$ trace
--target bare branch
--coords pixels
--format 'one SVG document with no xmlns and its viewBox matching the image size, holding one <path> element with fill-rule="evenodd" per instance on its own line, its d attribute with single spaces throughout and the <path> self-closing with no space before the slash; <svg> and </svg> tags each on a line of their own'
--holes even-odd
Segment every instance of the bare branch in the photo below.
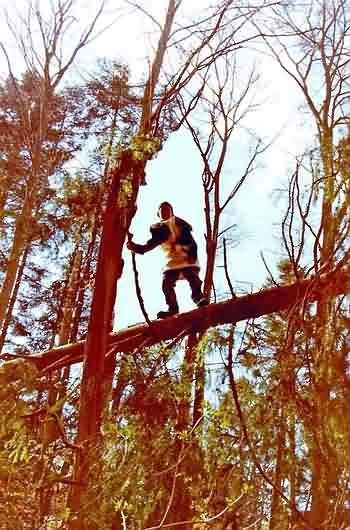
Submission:
<svg viewBox="0 0 350 530">
<path fill-rule="evenodd" d="M 162 31 L 163 27 L 161 23 L 152 16 L 151 13 L 144 8 L 139 4 L 130 0 L 125 0 L 126 3 L 131 6 L 135 8 L 145 15 L 157 26 L 160 31 Z"/>
</svg>

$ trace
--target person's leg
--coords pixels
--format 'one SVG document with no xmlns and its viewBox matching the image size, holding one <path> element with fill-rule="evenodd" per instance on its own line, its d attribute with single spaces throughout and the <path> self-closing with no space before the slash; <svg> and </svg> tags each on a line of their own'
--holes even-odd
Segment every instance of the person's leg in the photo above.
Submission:
<svg viewBox="0 0 350 530">
<path fill-rule="evenodd" d="M 208 304 L 208 301 L 204 298 L 201 287 L 202 286 L 202 282 L 199 276 L 199 269 L 195 268 L 189 268 L 191 267 L 182 269 L 182 273 L 184 277 L 188 282 L 190 286 L 192 294 L 192 298 L 195 303 L 200 307 Z"/>
<path fill-rule="evenodd" d="M 168 306 L 168 311 L 161 311 L 157 314 L 158 318 L 163 318 L 178 313 L 179 309 L 176 296 L 175 287 L 176 282 L 179 276 L 179 271 L 175 270 L 164 271 L 163 276 L 162 288 L 165 298 L 166 302 Z"/>
</svg>

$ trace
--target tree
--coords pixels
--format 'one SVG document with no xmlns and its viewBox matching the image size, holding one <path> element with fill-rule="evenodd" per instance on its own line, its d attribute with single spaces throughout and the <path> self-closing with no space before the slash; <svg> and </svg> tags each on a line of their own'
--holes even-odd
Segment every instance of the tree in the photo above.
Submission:
<svg viewBox="0 0 350 530">
<path fill-rule="evenodd" d="M 26 184 L 29 180 L 27 176 L 30 171 L 30 154 L 26 145 L 26 134 L 21 122 L 17 94 L 12 82 L 7 82 L 2 93 L 3 97 L 1 101 L 4 111 L 2 117 L 2 126 L 12 132 L 5 137 L 7 143 L 4 147 L 4 159 L 11 160 L 16 149 L 21 155 L 21 167 L 8 164 L 5 175 L 15 184 L 8 193 L 3 214 L 3 225 L 6 236 L 3 249 L 9 255 L 12 251 L 12 256 L 18 251 L 21 258 L 16 266 L 17 260 L 12 262 L 12 267 L 7 267 L 3 285 L 4 309 L 6 316 L 1 333 L 1 343 L 5 342 L 7 330 L 13 318 L 13 309 L 19 295 L 23 294 L 23 278 L 31 276 L 32 288 L 36 280 L 41 283 L 44 267 L 38 267 L 33 263 L 40 252 L 57 242 L 62 234 L 55 196 L 57 188 L 52 177 L 57 181 L 64 172 L 64 164 L 71 159 L 81 147 L 88 123 L 85 119 L 81 100 L 82 92 L 78 87 L 65 89 L 53 98 L 50 105 L 49 127 L 41 154 L 42 164 L 38 178 L 35 199 L 31 213 L 31 224 L 26 227 L 25 234 L 20 231 L 19 218 L 26 198 Z M 31 80 L 31 74 L 27 73 L 23 81 L 23 95 L 29 100 L 36 98 L 35 93 L 38 82 Z M 4 299 L 8 297 L 14 277 L 16 280 L 7 307 Z M 19 236 L 23 239 L 23 256 L 20 252 L 21 245 L 17 245 Z M 37 129 L 36 118 L 32 114 L 32 128 Z M 23 306 L 24 314 L 28 314 Z"/>
<path fill-rule="evenodd" d="M 210 300 L 214 286 L 214 275 L 219 243 L 227 244 L 224 236 L 235 226 L 223 227 L 222 222 L 223 215 L 230 205 L 248 176 L 254 168 L 254 161 L 263 150 L 258 141 L 245 169 L 232 187 L 226 180 L 223 175 L 232 142 L 231 136 L 238 128 L 246 115 L 254 106 L 250 103 L 246 102 L 257 80 L 257 76 L 253 70 L 248 73 L 247 78 L 243 82 L 239 60 L 239 52 L 237 51 L 234 58 L 225 55 L 208 66 L 206 70 L 198 75 L 198 90 L 184 101 L 180 93 L 178 103 L 180 115 L 179 123 L 184 122 L 191 134 L 195 145 L 199 152 L 203 164 L 202 177 L 204 196 L 206 253 L 207 257 L 203 291 L 205 296 Z M 205 377 L 203 356 L 197 355 L 193 424 L 197 422 L 201 414 L 201 408 L 204 397 Z M 197 126 L 190 111 L 196 101 L 201 110 L 200 117 L 201 128 Z M 225 37 L 218 32 L 215 40 L 218 46 Z M 239 79 L 243 85 L 238 94 L 236 85 L 240 84 Z M 197 342 L 200 342 L 200 337 L 196 336 Z M 231 295 L 234 295 L 231 285 Z M 195 367 L 193 361 L 190 366 Z"/>
<path fill-rule="evenodd" d="M 301 90 L 316 127 L 319 158 L 317 170 L 318 177 L 313 189 L 314 195 L 320 207 L 320 219 L 318 228 L 313 232 L 314 242 L 314 267 L 316 271 L 331 268 L 337 257 L 343 253 L 345 239 L 348 235 L 348 219 L 345 211 L 348 200 L 344 177 L 338 169 L 336 151 L 336 141 L 341 125 L 347 123 L 345 108 L 349 100 L 347 73 L 349 62 L 347 45 L 349 9 L 348 2 L 343 0 L 328 2 L 315 0 L 308 4 L 308 16 L 301 21 L 298 16 L 298 10 L 293 7 L 282 12 L 277 9 L 275 19 L 278 32 L 288 34 L 294 46 L 288 46 L 285 38 L 277 37 L 274 42 L 265 40 L 268 47 L 282 68 L 294 81 Z M 321 300 L 317 305 L 317 327 L 321 332 L 317 333 L 316 344 L 312 361 L 314 382 L 313 409 L 313 424 L 320 426 L 317 432 L 311 433 L 310 450 L 313 455 L 313 463 L 311 493 L 312 502 L 311 509 L 314 525 L 321 525 L 330 515 L 332 508 L 333 488 L 339 477 L 332 455 L 333 451 L 325 432 L 332 415 L 331 383 L 333 379 L 332 357 L 338 331 L 333 324 L 336 320 L 337 305 L 335 300 Z M 332 477 L 329 473 L 329 465 L 335 471 Z"/>
<path fill-rule="evenodd" d="M 32 237 L 31 229 L 35 215 L 42 202 L 39 191 L 45 184 L 54 167 L 63 163 L 57 151 L 57 142 L 54 133 L 58 134 L 58 140 L 63 139 L 55 128 L 61 124 L 64 117 L 64 109 L 63 102 L 55 92 L 78 53 L 91 39 L 98 19 L 103 9 L 103 1 L 92 21 L 81 33 L 74 48 L 66 59 L 62 54 L 61 42 L 71 22 L 70 13 L 74 1 L 66 0 L 57 6 L 51 5 L 51 24 L 46 20 L 39 9 L 28 5 L 28 20 L 24 25 L 22 34 L 9 20 L 9 28 L 15 37 L 26 64 L 27 72 L 21 84 L 15 77 L 5 47 L 0 45 L 7 60 L 10 75 L 7 90 L 14 103 L 15 114 L 9 113 L 3 117 L 7 127 L 6 120 L 15 121 L 18 126 L 16 133 L 21 135 L 22 157 L 25 161 L 25 172 L 22 176 L 25 191 L 19 206 L 20 210 L 17 215 L 7 262 L 6 272 L 0 293 L 0 323 L 4 321 L 14 288 L 20 262 L 24 252 Z M 33 38 L 33 20 L 39 32 L 41 51 L 35 44 Z M 55 116 L 56 124 L 50 122 L 55 103 L 59 115 Z M 51 167 L 46 167 L 44 154 L 51 163 Z M 13 177 L 10 173 L 18 168 L 9 166 L 9 178 Z M 7 158 L 7 164 L 12 162 L 11 154 Z M 10 148 L 17 144 L 10 143 Z M 47 145 L 50 140 L 53 144 Z M 52 140 L 49 134 L 53 134 Z M 33 97 L 28 98 L 31 93 Z"/>
<path fill-rule="evenodd" d="M 240 185 L 240 178 L 221 202 L 222 166 L 237 107 L 228 100 L 229 116 L 225 109 L 226 76 L 221 67 L 253 35 L 245 30 L 259 8 L 248 4 L 238 9 L 231 1 L 218 4 L 195 25 L 171 26 L 174 15 L 178 16 L 181 2 L 171 2 L 157 55 L 145 87 L 129 87 L 127 68 L 117 64 L 111 73 L 108 65 L 84 87 L 84 114 L 93 117 L 92 130 L 100 135 L 86 169 L 65 168 L 65 182 L 57 172 L 56 197 L 42 203 L 37 213 L 51 233 L 34 241 L 24 273 L 23 295 L 30 289 L 30 304 L 43 302 L 41 331 L 33 333 L 33 346 L 78 340 L 20 360 L 21 350 L 3 355 L 2 359 L 15 359 L 0 370 L 4 391 L 14 396 L 18 408 L 11 409 L 17 423 L 9 425 L 9 437 L 0 429 L 0 464 L 11 456 L 11 476 L 21 494 L 21 507 L 27 511 L 29 498 L 38 508 L 29 512 L 29 525 L 64 524 L 73 528 L 150 528 L 173 525 L 184 529 L 197 522 L 204 529 L 255 525 L 271 529 L 305 524 L 315 527 L 306 514 L 302 523 L 298 510 L 308 509 L 309 478 L 316 479 L 315 458 L 318 438 L 328 438 L 324 451 L 335 472 L 331 477 L 336 498 L 327 515 L 328 525 L 342 525 L 342 510 L 346 505 L 346 464 L 342 466 L 339 455 L 346 455 L 347 336 L 343 298 L 349 291 L 345 223 L 337 235 L 335 258 L 329 268 L 321 260 L 324 224 L 319 232 L 323 200 L 323 176 L 316 149 L 311 160 L 304 154 L 289 182 L 287 210 L 282 222 L 281 237 L 288 260 L 282 263 L 277 281 L 269 272 L 270 282 L 259 292 L 221 302 L 162 321 L 151 321 L 111 334 L 114 300 L 118 316 L 124 303 L 116 293 L 122 268 L 121 251 L 136 209 L 136 202 L 148 163 L 179 123 L 171 123 L 176 105 L 182 105 L 184 119 L 193 127 L 196 121 L 191 114 L 212 88 L 217 97 L 210 109 L 211 135 L 220 138 L 209 161 L 210 143 L 202 142 L 201 131 L 193 129 L 203 155 L 209 233 L 217 246 L 223 227 L 217 217 Z M 318 425 L 318 350 L 316 332 L 322 322 L 318 307 L 337 304 L 332 314 L 334 360 L 327 359 L 329 369 L 327 415 Z M 54 283 L 46 283 L 45 269 L 32 261 L 61 238 L 65 245 L 58 254 L 46 253 L 49 259 L 64 256 Z M 347 193 L 348 138 L 338 141 L 333 155 L 341 188 L 336 198 L 343 201 Z M 192 396 L 193 377 L 203 382 L 203 355 L 216 355 L 206 363 L 209 403 L 203 403 L 203 383 Z M 26 379 L 29 392 L 23 401 L 16 391 L 27 368 L 36 375 L 35 385 Z M 66 380 L 71 365 L 84 361 L 82 386 Z M 21 206 L 20 186 L 12 196 L 3 188 L 4 205 Z M 28 316 L 17 313 L 12 322 L 27 333 Z M 212 283 L 216 245 L 209 264 L 208 285 Z M 88 283 L 96 259 L 97 265 L 94 293 Z M 300 177 L 309 169 L 309 188 L 301 187 Z M 218 364 L 218 394 L 214 394 L 213 374 Z M 210 84 L 209 72 L 217 74 L 218 88 Z M 216 119 L 223 106 L 224 131 Z M 179 60 L 170 74 L 170 56 Z M 30 495 L 30 482 L 22 477 L 28 476 L 38 496 Z M 17 307 L 26 307 L 20 290 Z M 6 395 L 3 427 L 8 424 Z M 249 320 L 242 333 L 236 323 Z M 7 234 L 11 236 L 11 221 L 7 215 Z M 87 328 L 87 307 L 93 301 Z M 62 500 L 65 510 L 53 506 Z M 323 426 L 319 435 L 314 426 Z M 347 213 L 343 202 L 340 212 Z"/>
<path fill-rule="evenodd" d="M 107 356 L 112 355 L 119 350 L 128 353 L 140 348 L 147 338 L 148 347 L 161 341 L 172 340 L 194 327 L 200 332 L 212 327 L 228 323 L 233 323 L 248 319 L 255 318 L 285 309 L 299 301 L 303 296 L 307 295 L 311 301 L 319 299 L 323 296 L 330 297 L 342 294 L 347 294 L 349 287 L 349 270 L 340 268 L 329 273 L 297 282 L 284 286 L 279 286 L 259 292 L 232 299 L 178 315 L 174 318 L 153 322 L 151 334 L 148 323 L 133 326 L 115 333 L 109 333 Z M 39 370 L 54 369 L 83 360 L 84 340 L 73 344 L 69 344 L 40 353 L 36 353 L 30 356 L 24 354 L 19 356 L 25 361 L 35 364 Z M 17 358 L 5 353 L 4 358 L 8 359 Z"/>
</svg>

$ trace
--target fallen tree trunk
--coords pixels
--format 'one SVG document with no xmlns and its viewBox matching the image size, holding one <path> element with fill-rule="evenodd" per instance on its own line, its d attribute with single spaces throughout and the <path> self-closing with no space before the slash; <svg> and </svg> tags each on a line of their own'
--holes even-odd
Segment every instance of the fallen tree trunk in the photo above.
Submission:
<svg viewBox="0 0 350 530">
<path fill-rule="evenodd" d="M 296 304 L 303 304 L 305 300 L 309 302 L 350 292 L 350 269 L 340 269 L 285 286 L 268 289 L 255 293 L 232 299 L 174 316 L 168 319 L 152 321 L 150 325 L 144 323 L 135 325 L 114 333 L 109 334 L 108 341 L 107 356 L 120 352 L 130 352 L 136 349 L 156 344 L 162 341 L 170 340 L 193 331 L 202 332 L 211 327 L 258 317 L 287 309 Z M 64 345 L 39 354 L 28 355 L 24 358 L 30 362 L 34 363 L 38 370 L 46 372 L 76 363 L 81 362 L 83 358 L 84 340 L 76 343 Z M 12 358 L 3 354 L 2 359 Z"/>
</svg>

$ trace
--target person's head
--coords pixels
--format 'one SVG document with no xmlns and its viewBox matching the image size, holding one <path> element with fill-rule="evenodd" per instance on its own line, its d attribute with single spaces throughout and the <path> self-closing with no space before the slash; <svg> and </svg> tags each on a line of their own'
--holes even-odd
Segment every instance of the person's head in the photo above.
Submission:
<svg viewBox="0 0 350 530">
<path fill-rule="evenodd" d="M 168 202 L 162 202 L 159 207 L 158 210 L 158 215 L 162 220 L 166 220 L 173 216 L 173 209 L 170 203 Z"/>
</svg>

